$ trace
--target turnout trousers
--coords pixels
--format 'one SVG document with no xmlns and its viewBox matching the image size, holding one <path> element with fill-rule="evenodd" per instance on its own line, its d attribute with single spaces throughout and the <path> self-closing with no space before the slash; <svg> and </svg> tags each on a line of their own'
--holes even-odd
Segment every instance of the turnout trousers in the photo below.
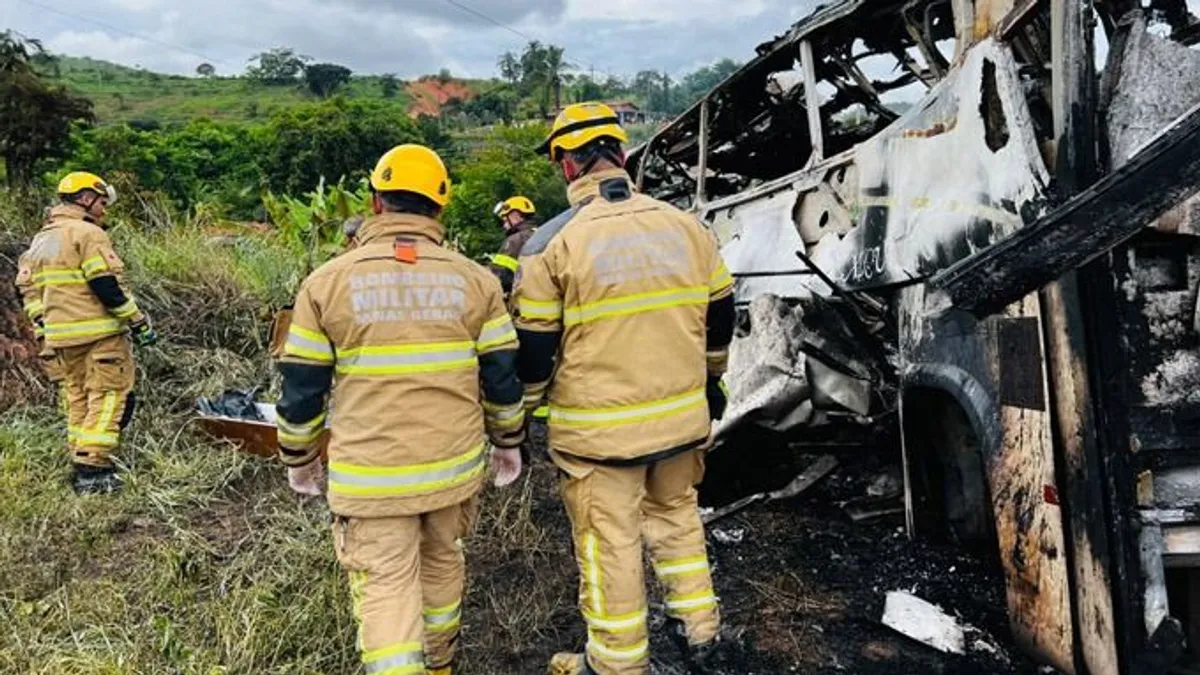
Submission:
<svg viewBox="0 0 1200 675">
<path fill-rule="evenodd" d="M 454 659 L 460 628 L 465 569 L 462 539 L 473 519 L 476 497 L 437 511 L 408 516 L 365 518 L 337 516 L 332 529 L 338 560 L 348 573 L 355 615 L 359 624 L 358 645 L 367 675 L 409 675 L 448 667 Z"/>
<path fill-rule="evenodd" d="M 68 433 L 68 447 L 74 463 L 98 467 L 112 466 L 112 456 L 118 446 L 121 432 L 132 418 L 133 408 L 132 390 L 135 382 L 135 369 L 132 349 L 128 337 L 123 335 L 109 336 L 87 345 L 54 348 L 57 373 L 51 370 L 51 377 L 62 376 L 63 406 L 67 411 Z"/>
<path fill-rule="evenodd" d="M 557 452 L 551 453 L 555 464 L 563 471 L 562 496 L 571 521 L 575 555 L 580 572 L 579 607 L 589 630 L 585 657 L 592 670 L 600 675 L 640 675 L 648 672 L 649 652 L 646 593 L 643 569 L 643 548 L 648 549 L 655 573 L 665 592 L 664 602 L 668 616 L 683 622 L 690 645 L 704 645 L 717 638 L 719 615 L 706 552 L 704 530 L 699 516 L 696 487 L 704 473 L 704 451 L 691 450 L 651 464 L 628 466 L 601 465 Z"/>
</svg>

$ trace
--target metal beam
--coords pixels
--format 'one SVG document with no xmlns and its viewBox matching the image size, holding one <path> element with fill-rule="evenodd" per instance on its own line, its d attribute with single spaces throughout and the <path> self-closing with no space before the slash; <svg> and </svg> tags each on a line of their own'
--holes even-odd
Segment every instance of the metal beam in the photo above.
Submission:
<svg viewBox="0 0 1200 675">
<path fill-rule="evenodd" d="M 710 99 L 706 96 L 701 104 L 698 139 L 698 161 L 694 207 L 699 207 L 707 201 L 706 190 L 710 118 Z"/>
<path fill-rule="evenodd" d="M 800 55 L 803 77 L 805 104 L 807 110 L 809 131 L 812 153 L 809 160 L 809 164 L 813 164 L 824 159 L 823 132 L 820 110 L 819 96 L 816 87 L 815 65 L 811 43 L 807 39 L 800 42 Z"/>
<path fill-rule="evenodd" d="M 1102 179 L 1044 217 L 995 244 L 945 270 L 930 280 L 930 285 L 945 294 L 946 305 L 981 315 L 991 314 L 1094 259 L 1139 233 L 1147 224 L 1200 190 L 1200 106 L 1196 106 L 1149 142 L 1121 168 Z"/>
</svg>

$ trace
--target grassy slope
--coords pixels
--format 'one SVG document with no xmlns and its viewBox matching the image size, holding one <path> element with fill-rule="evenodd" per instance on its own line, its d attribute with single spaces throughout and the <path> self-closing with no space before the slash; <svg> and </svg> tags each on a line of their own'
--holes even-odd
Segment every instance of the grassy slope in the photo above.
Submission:
<svg viewBox="0 0 1200 675">
<path fill-rule="evenodd" d="M 93 100 L 100 123 L 131 121 L 153 121 L 162 124 L 183 123 L 199 117 L 229 120 L 247 120 L 267 117 L 272 110 L 312 100 L 312 96 L 298 86 L 265 86 L 240 77 L 223 77 L 205 78 L 158 74 L 86 58 L 61 57 L 59 64 L 60 79 L 69 87 Z M 384 99 L 379 76 L 355 76 L 342 93 L 352 98 L 391 102 L 410 111 L 418 97 L 403 84 L 395 98 Z M 467 91 L 476 91 L 482 83 L 454 81 Z"/>
</svg>

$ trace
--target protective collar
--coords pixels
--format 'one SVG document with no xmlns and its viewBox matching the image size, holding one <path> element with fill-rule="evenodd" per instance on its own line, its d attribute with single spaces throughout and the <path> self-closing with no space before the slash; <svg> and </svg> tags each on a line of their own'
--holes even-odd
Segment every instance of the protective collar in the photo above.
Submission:
<svg viewBox="0 0 1200 675">
<path fill-rule="evenodd" d="M 422 215 L 403 213 L 383 213 L 368 217 L 357 231 L 356 239 L 362 244 L 367 244 L 382 238 L 403 235 L 419 236 L 439 245 L 444 241 L 446 233 L 444 226 L 435 219 Z"/>
<path fill-rule="evenodd" d="M 587 174 L 570 184 L 567 195 L 571 205 L 575 206 L 587 199 L 598 197 L 600 193 L 600 184 L 606 181 L 618 178 L 623 178 L 630 184 L 630 191 L 634 190 L 633 182 L 628 172 L 622 168 L 613 168 Z"/>
</svg>

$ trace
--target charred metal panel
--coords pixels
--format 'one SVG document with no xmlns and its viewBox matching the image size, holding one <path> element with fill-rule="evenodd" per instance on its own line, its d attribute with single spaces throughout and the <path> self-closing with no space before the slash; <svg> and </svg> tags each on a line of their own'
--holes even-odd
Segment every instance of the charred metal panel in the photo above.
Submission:
<svg viewBox="0 0 1200 675">
<path fill-rule="evenodd" d="M 1047 181 L 1010 50 L 989 39 L 968 52 L 962 65 L 949 73 L 922 102 L 873 139 L 855 148 L 859 187 L 858 226 L 843 237 L 820 245 L 814 252 L 814 261 L 846 288 L 861 289 L 910 281 L 930 274 L 985 249 L 1022 226 L 1021 210 L 1040 199 Z"/>
<path fill-rule="evenodd" d="M 952 311 L 939 315 L 927 312 L 921 286 L 901 292 L 905 310 L 901 312 L 900 350 L 902 386 L 906 390 L 913 386 L 940 387 L 973 411 L 968 416 L 976 420 L 985 464 L 1000 556 L 1005 572 L 1010 619 L 1015 639 L 1033 656 L 1066 672 L 1074 672 L 1074 642 L 1062 508 L 1046 498 L 1055 485 L 1054 450 L 1049 412 L 1001 404 L 1003 349 L 1005 331 L 1027 331 L 1030 324 L 1040 337 L 1038 299 L 1033 295 L 1006 310 L 1005 316 L 978 321 L 965 313 Z M 1039 362 L 1036 377 L 1043 405 L 1046 399 L 1044 365 Z"/>
<path fill-rule="evenodd" d="M 1000 401 L 1002 405 L 1041 411 L 1046 410 L 1045 385 L 1042 373 L 1043 363 L 1039 320 L 1033 317 L 998 320 L 998 356 L 1000 372 Z"/>
<path fill-rule="evenodd" d="M 1200 108 L 1196 108 L 1149 144 L 1129 162 L 1048 215 L 983 252 L 957 264 L 932 279 L 930 284 L 947 292 L 946 305 L 986 314 L 1082 265 L 1132 237 L 1149 222 L 1200 189 Z"/>
</svg>

